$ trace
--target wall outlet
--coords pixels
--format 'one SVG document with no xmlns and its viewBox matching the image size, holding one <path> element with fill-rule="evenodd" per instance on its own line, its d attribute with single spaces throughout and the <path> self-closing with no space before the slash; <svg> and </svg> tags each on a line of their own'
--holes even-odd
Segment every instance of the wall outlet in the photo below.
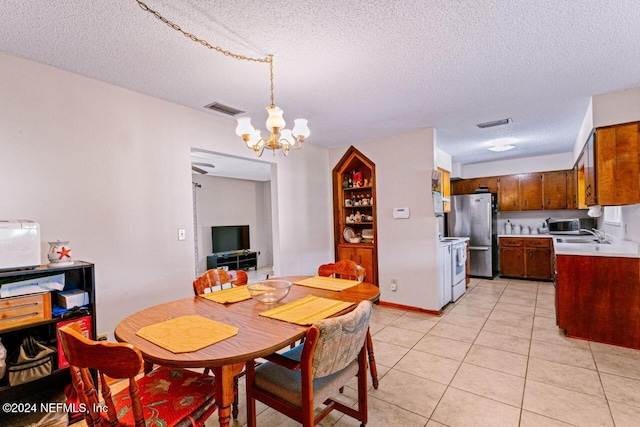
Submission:
<svg viewBox="0 0 640 427">
<path fill-rule="evenodd" d="M 107 341 L 107 333 L 103 333 L 105 334 L 98 334 L 97 337 L 97 341 Z"/>
<path fill-rule="evenodd" d="M 392 279 L 390 285 L 391 292 L 392 291 L 397 291 L 397 281 L 396 279 Z"/>
<path fill-rule="evenodd" d="M 187 230 L 179 228 L 181 229 L 178 229 L 178 239 L 179 241 L 183 241 L 186 240 L 186 231 Z"/>
</svg>

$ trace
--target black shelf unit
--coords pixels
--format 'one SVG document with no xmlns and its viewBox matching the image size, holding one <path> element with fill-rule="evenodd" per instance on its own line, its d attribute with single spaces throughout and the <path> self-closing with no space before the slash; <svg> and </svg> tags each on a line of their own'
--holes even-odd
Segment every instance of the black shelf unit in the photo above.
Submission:
<svg viewBox="0 0 640 427">
<path fill-rule="evenodd" d="M 247 270 L 254 268 L 257 272 L 257 261 L 259 253 L 260 252 L 244 251 L 228 253 L 219 253 L 207 256 L 207 269 L 214 269 L 224 267 L 226 267 L 230 270 Z"/>
<path fill-rule="evenodd" d="M 64 291 L 80 289 L 88 293 L 89 297 L 88 309 L 91 317 L 91 331 L 93 339 L 97 338 L 96 323 L 94 264 L 82 261 L 75 261 L 72 265 L 52 268 L 45 265 L 25 270 L 0 271 L 0 285 L 55 275 L 64 274 Z M 21 385 L 9 386 L 7 373 L 0 381 L 0 401 L 4 402 L 19 401 L 29 401 L 29 398 L 46 389 L 51 389 L 62 391 L 71 384 L 71 378 L 68 366 L 64 368 L 59 367 L 57 351 L 53 355 L 53 369 L 51 375 Z M 7 349 L 8 356 L 14 353 L 26 335 L 32 335 L 42 343 L 57 350 L 58 345 L 57 328 L 58 323 L 86 317 L 86 313 L 77 316 L 64 318 L 59 317 L 40 321 L 28 324 L 0 329 L 0 335 L 3 344 Z M 69 414 L 71 423 L 81 420 L 83 414 Z M 51 291 L 51 305 L 57 305 L 57 291 Z M 5 415 L 1 410 L 0 419 Z"/>
</svg>

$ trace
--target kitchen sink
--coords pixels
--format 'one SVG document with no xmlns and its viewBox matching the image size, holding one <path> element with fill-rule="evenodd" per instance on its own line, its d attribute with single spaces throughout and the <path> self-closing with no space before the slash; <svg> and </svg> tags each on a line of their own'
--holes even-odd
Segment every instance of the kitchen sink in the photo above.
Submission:
<svg viewBox="0 0 640 427">
<path fill-rule="evenodd" d="M 590 238 L 558 238 L 556 239 L 558 243 L 572 243 L 593 244 L 608 244 L 611 242 L 601 242 L 596 239 L 592 238 L 588 237 Z"/>
</svg>

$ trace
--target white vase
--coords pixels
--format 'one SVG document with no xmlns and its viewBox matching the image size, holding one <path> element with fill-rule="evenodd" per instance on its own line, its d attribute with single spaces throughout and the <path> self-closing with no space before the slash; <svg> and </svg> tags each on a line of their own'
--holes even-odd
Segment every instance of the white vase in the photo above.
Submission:
<svg viewBox="0 0 640 427">
<path fill-rule="evenodd" d="M 59 240 L 55 242 L 47 242 L 50 246 L 47 257 L 49 261 L 48 267 L 68 266 L 73 264 L 71 249 L 69 246 L 69 241 L 61 241 Z"/>
</svg>

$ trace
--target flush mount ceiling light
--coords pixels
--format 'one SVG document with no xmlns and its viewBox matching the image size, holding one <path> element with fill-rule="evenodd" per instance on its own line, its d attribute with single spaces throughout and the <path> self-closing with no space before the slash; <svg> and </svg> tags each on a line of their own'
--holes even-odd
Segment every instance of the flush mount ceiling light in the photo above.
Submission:
<svg viewBox="0 0 640 427">
<path fill-rule="evenodd" d="M 508 119 L 505 119 L 494 121 L 477 124 L 478 128 L 486 128 L 504 125 L 512 123 L 512 119 L 510 118 L 506 118 Z"/>
<path fill-rule="evenodd" d="M 491 151 L 500 152 L 507 151 L 512 149 L 516 147 L 515 146 L 506 144 L 508 145 L 499 145 L 486 148 Z"/>
<path fill-rule="evenodd" d="M 510 143 L 516 140 L 512 138 L 499 138 L 501 139 L 496 139 L 489 142 L 490 146 L 486 148 L 491 151 L 497 152 L 501 152 L 510 150 L 516 147 Z"/>
<path fill-rule="evenodd" d="M 271 103 L 267 108 L 268 115 L 266 126 L 270 136 L 266 139 L 262 137 L 260 130 L 255 129 L 251 124 L 251 120 L 248 116 L 238 117 L 237 122 L 236 134 L 242 138 L 248 148 L 252 149 L 260 158 L 266 148 L 272 150 L 275 157 L 276 150 L 281 149 L 285 157 L 291 148 L 299 149 L 304 141 L 310 134 L 306 119 L 296 119 L 292 130 L 284 129 L 285 123 L 283 116 L 283 111 L 274 104 L 274 93 L 273 54 L 263 58 L 255 58 L 239 55 L 210 44 L 194 35 L 185 31 L 178 25 L 168 20 L 158 12 L 151 9 L 140 0 L 136 0 L 141 9 L 148 12 L 161 21 L 190 39 L 208 48 L 235 59 L 265 63 L 269 63 L 270 79 Z"/>
</svg>

